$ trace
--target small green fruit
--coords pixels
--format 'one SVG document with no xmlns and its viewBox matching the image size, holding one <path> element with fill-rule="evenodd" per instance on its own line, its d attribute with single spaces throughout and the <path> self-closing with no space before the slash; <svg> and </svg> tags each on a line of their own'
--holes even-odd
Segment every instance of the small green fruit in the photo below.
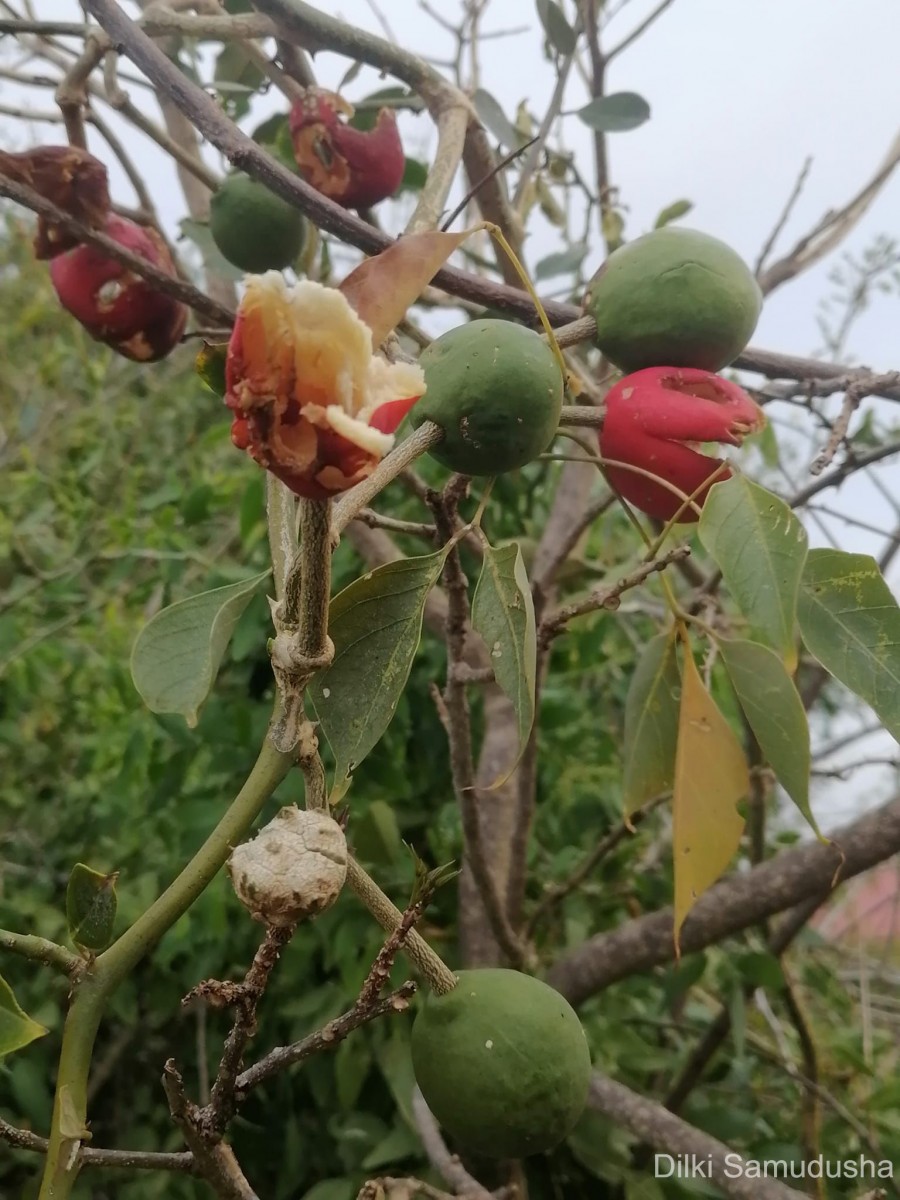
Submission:
<svg viewBox="0 0 900 1200">
<path fill-rule="evenodd" d="M 551 1150 L 573 1129 L 586 1104 L 591 1066 L 586 1038 L 576 1013 L 560 994 L 537 978 L 503 968 L 460 971 L 456 988 L 447 994 L 427 997 L 412 1030 L 412 1057 L 416 1081 L 435 1118 L 468 1151 L 492 1158 L 517 1158 Z"/>
<path fill-rule="evenodd" d="M 561 372 L 551 349 L 535 332 L 503 320 L 482 319 L 452 330 L 435 340 L 422 354 L 419 361 L 425 375 L 428 390 L 409 415 L 415 429 L 428 419 L 443 429 L 444 438 L 431 452 L 432 456 L 455 472 L 477 476 L 494 475 L 520 468 L 541 454 L 553 439 L 558 425 L 564 390 Z"/>
<path fill-rule="evenodd" d="M 272 192 L 262 184 L 242 173 L 234 173 L 226 178 L 210 201 L 209 230 L 218 249 L 229 262 L 247 272 L 260 273 L 271 269 L 282 270 L 293 264 L 303 246 L 305 235 L 305 219 L 300 211 Z"/>
<path fill-rule="evenodd" d="M 589 283 L 584 306 L 597 323 L 596 344 L 615 365 L 627 373 L 654 366 L 687 366 L 715 372 L 732 362 L 746 346 L 756 326 L 762 306 L 762 294 L 749 268 L 728 245 L 709 235 L 678 227 L 662 227 L 614 251 Z"/>
</svg>

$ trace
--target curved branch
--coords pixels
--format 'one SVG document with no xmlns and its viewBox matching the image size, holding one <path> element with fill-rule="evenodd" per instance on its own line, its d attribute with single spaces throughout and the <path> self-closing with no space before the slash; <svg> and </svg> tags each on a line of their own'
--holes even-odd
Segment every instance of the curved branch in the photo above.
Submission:
<svg viewBox="0 0 900 1200">
<path fill-rule="evenodd" d="M 746 873 L 731 876 L 710 889 L 699 899 L 681 929 L 681 951 L 685 954 L 700 950 L 818 894 L 824 901 L 837 881 L 846 881 L 900 851 L 900 796 L 833 834 L 832 843 L 814 842 L 785 852 Z M 671 961 L 674 957 L 671 908 L 636 919 L 616 930 L 596 935 L 579 947 L 561 958 L 549 972 L 548 981 L 576 1005 L 617 981 Z"/>
<path fill-rule="evenodd" d="M 588 1105 L 659 1151 L 674 1157 L 696 1158 L 730 1200 L 803 1200 L 803 1194 L 775 1180 L 748 1177 L 744 1169 L 744 1160 L 726 1145 L 693 1127 L 661 1106 L 597 1072 L 591 1078 Z"/>
</svg>

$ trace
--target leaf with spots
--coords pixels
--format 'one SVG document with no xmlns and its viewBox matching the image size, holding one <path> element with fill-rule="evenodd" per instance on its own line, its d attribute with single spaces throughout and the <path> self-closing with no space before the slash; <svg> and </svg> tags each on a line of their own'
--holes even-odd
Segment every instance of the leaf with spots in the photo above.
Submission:
<svg viewBox="0 0 900 1200">
<path fill-rule="evenodd" d="M 624 734 L 624 811 L 628 816 L 647 801 L 673 785 L 678 726 L 680 680 L 675 649 L 674 632 L 653 637 L 644 649 L 633 674 L 626 699 Z"/>
<path fill-rule="evenodd" d="M 515 542 L 496 548 L 486 545 L 481 573 L 474 594 L 472 608 L 472 624 L 486 644 L 497 683 L 512 703 L 518 726 L 519 754 L 504 776 L 491 786 L 500 786 L 512 773 L 526 747 L 533 723 L 535 710 L 536 638 L 535 616 L 531 592 L 520 548 Z"/>
<path fill-rule="evenodd" d="M 782 500 L 742 475 L 737 475 L 728 481 L 714 485 L 704 506 L 699 525 L 699 535 L 704 546 L 717 562 L 730 592 L 753 629 L 778 652 L 790 674 L 796 670 L 797 656 L 794 630 L 799 584 L 807 554 L 807 535 L 802 525 Z"/>
<path fill-rule="evenodd" d="M 818 549 L 810 552 L 801 582 L 798 616 L 802 637 L 809 650 L 830 673 L 871 707 L 894 738 L 900 742 L 900 609 L 874 559 L 870 556 L 829 549 Z"/>
<path fill-rule="evenodd" d="M 745 822 L 736 806 L 749 793 L 749 772 L 740 743 L 703 684 L 688 646 L 684 654 L 674 788 L 673 838 L 675 890 L 674 936 L 677 948 L 681 926 L 696 901 L 724 872 L 738 849 Z"/>
<path fill-rule="evenodd" d="M 447 552 L 446 548 L 434 554 L 398 560 L 371 571 L 348 586 L 332 600 L 329 612 L 329 634 L 336 650 L 331 667 L 315 676 L 307 691 L 336 760 L 335 788 L 339 793 L 354 770 L 364 760 L 386 731 L 405 687 L 419 643 L 426 598 L 441 574 Z"/>
<path fill-rule="evenodd" d="M 93 952 L 103 951 L 112 939 L 117 909 L 116 882 L 118 878 L 118 872 L 107 874 L 96 871 L 82 863 L 76 863 L 69 877 L 66 896 L 66 912 L 69 937 L 78 946 Z"/>
</svg>

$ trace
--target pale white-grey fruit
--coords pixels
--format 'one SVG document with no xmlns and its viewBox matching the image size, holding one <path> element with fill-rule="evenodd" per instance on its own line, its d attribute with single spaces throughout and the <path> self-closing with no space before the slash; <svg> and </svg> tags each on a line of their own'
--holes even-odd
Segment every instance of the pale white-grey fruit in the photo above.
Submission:
<svg viewBox="0 0 900 1200">
<path fill-rule="evenodd" d="M 335 902 L 345 882 L 347 870 L 347 845 L 343 830 L 329 814 L 290 807 L 284 807 L 254 839 L 239 846 L 234 850 L 228 863 L 228 870 L 237 895 L 255 919 L 273 926 L 285 926 L 318 914 Z"/>
</svg>

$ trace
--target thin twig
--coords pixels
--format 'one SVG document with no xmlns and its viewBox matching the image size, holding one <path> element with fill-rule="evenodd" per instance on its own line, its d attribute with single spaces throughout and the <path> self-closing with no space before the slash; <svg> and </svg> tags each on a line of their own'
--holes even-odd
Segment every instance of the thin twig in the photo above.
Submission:
<svg viewBox="0 0 900 1200">
<path fill-rule="evenodd" d="M 79 1155 L 79 1162 L 85 1167 L 139 1170 L 168 1171 L 192 1174 L 198 1174 L 191 1152 L 166 1153 L 162 1152 L 121 1150 L 82 1146 Z M 48 1144 L 47 1139 L 29 1131 L 16 1128 L 0 1118 L 0 1139 L 17 1148 L 46 1154 Z"/>
<path fill-rule="evenodd" d="M 419 1088 L 415 1086 L 412 1096 L 412 1109 L 417 1129 L 427 1156 L 430 1162 L 456 1194 L 469 1200 L 493 1200 L 491 1193 L 480 1184 L 466 1169 L 458 1157 L 450 1152 Z"/>
<path fill-rule="evenodd" d="M 334 505 L 332 515 L 332 537 L 336 538 L 346 527 L 387 485 L 401 474 L 410 464 L 440 441 L 443 436 L 442 429 L 431 422 L 424 422 L 422 426 L 390 452 L 375 469 L 370 476 L 344 494 Z"/>
<path fill-rule="evenodd" d="M 352 1032 L 364 1024 L 386 1015 L 405 1012 L 408 1008 L 410 998 L 416 993 L 416 983 L 408 981 L 391 993 L 364 1011 L 356 1005 L 342 1015 L 300 1041 L 288 1046 L 277 1047 L 237 1077 L 237 1090 L 239 1099 L 256 1086 L 290 1066 L 302 1062 L 320 1052 L 334 1048 Z"/>
<path fill-rule="evenodd" d="M 0 194 L 37 213 L 74 235 L 82 242 L 94 246 L 150 283 L 158 290 L 172 296 L 213 321 L 230 325 L 234 323 L 234 314 L 185 281 L 169 275 L 144 258 L 127 249 L 105 234 L 84 225 L 31 189 L 0 174 Z"/>
<path fill-rule="evenodd" d="M 807 157 L 794 184 L 791 192 L 772 230 L 766 240 L 761 250 L 754 267 L 754 275 L 759 278 L 767 259 L 786 224 L 801 194 L 812 165 L 812 157 Z"/>
<path fill-rule="evenodd" d="M 613 48 L 605 53 L 605 60 L 607 64 L 624 51 L 647 31 L 675 0 L 662 0 L 635 29 Z"/>
<path fill-rule="evenodd" d="M 622 594 L 632 588 L 638 586 L 653 574 L 662 571 L 670 564 L 690 556 L 690 546 L 680 546 L 668 551 L 654 560 L 644 563 L 612 584 L 595 588 L 588 596 L 561 607 L 546 617 L 541 623 L 538 635 L 539 644 L 546 645 L 559 634 L 567 622 L 576 617 L 600 609 L 615 611 Z"/>
<path fill-rule="evenodd" d="M 840 413 L 834 423 L 826 445 L 810 466 L 810 474 L 819 475 L 830 464 L 842 442 L 846 439 L 851 418 L 864 397 L 883 387 L 892 387 L 900 383 L 900 371 L 893 371 L 880 375 L 870 375 L 857 380 L 847 388 Z"/>
</svg>

